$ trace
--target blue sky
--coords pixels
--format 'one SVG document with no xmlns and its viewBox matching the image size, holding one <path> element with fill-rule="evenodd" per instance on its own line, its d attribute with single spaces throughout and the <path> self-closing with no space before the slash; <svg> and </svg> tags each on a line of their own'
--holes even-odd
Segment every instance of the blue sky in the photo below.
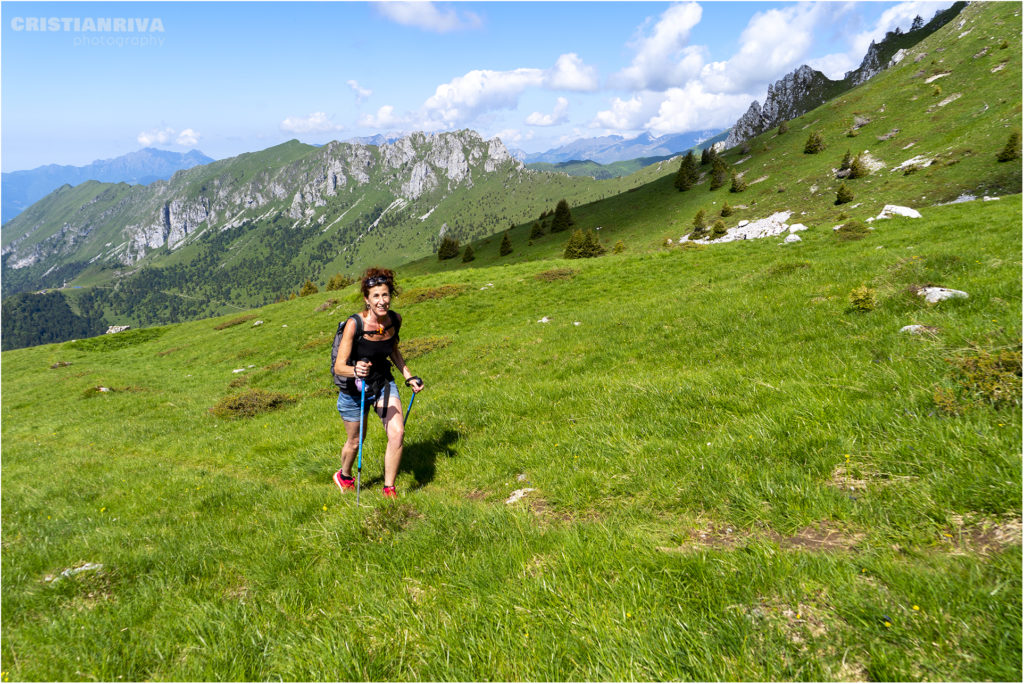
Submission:
<svg viewBox="0 0 1024 684">
<path fill-rule="evenodd" d="M 488 138 L 498 136 L 509 146 L 536 152 L 582 137 L 693 132 L 725 129 L 756 99 L 763 100 L 768 85 L 805 62 L 834 78 L 857 66 L 869 43 L 895 27 L 908 28 L 915 14 L 928 19 L 948 2 L 664 2 L 263 2 L 101 3 L 2 2 L 0 62 L 0 164 L 5 172 L 51 163 L 80 165 L 150 146 L 179 151 L 196 148 L 217 159 L 261 149 L 295 138 L 312 144 L 382 133 L 473 128 Z M 126 19 L 118 32 L 98 20 Z"/>
</svg>

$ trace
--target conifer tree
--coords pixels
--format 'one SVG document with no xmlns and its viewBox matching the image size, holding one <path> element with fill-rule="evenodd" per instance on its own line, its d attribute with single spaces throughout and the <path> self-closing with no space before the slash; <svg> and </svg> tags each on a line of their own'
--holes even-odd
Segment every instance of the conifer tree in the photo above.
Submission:
<svg viewBox="0 0 1024 684">
<path fill-rule="evenodd" d="M 723 205 L 720 214 L 722 217 L 726 217 L 731 216 L 733 212 L 733 209 L 726 200 Z"/>
<path fill-rule="evenodd" d="M 691 149 L 682 159 L 674 181 L 674 186 L 677 190 L 682 191 L 688 190 L 696 181 L 698 176 L 697 163 Z"/>
<path fill-rule="evenodd" d="M 499 252 L 500 256 L 505 256 L 512 253 L 513 248 L 508 232 L 506 232 L 503 237 L 502 241 L 500 245 Z"/>
<path fill-rule="evenodd" d="M 847 187 L 845 183 L 841 183 L 837 191 L 837 197 L 836 195 L 835 205 L 839 205 L 851 202 L 854 198 L 853 193 Z"/>
<path fill-rule="evenodd" d="M 539 221 L 535 221 L 531 227 L 531 231 L 529 235 L 529 240 L 533 240 L 538 238 L 544 235 L 544 231 L 542 226 Z"/>
<path fill-rule="evenodd" d="M 779 126 L 777 133 L 778 137 L 779 136 L 783 135 L 789 131 L 788 123 L 784 121 Z"/>
<path fill-rule="evenodd" d="M 849 150 L 847 150 L 839 167 L 839 171 L 849 170 L 851 167 L 852 158 Z"/>
<path fill-rule="evenodd" d="M 712 153 L 711 148 L 704 148 L 701 153 L 701 166 L 706 165 L 711 162 L 712 157 Z"/>
<path fill-rule="evenodd" d="M 804 154 L 817 154 L 825 149 L 825 145 L 821 134 L 815 131 L 810 134 L 806 143 L 805 142 Z"/>
<path fill-rule="evenodd" d="M 585 241 L 585 237 L 581 229 L 576 229 L 571 235 L 564 248 L 563 257 L 569 259 L 582 258 L 582 252 Z"/>
<path fill-rule="evenodd" d="M 574 224 L 568 203 L 565 199 L 561 199 L 557 204 L 551 226 L 550 232 L 553 233 L 565 231 Z"/>
<path fill-rule="evenodd" d="M 311 280 L 307 280 L 302 287 L 299 292 L 299 296 L 303 297 L 320 292 L 318 288 Z"/>
<path fill-rule="evenodd" d="M 729 171 L 725 162 L 716 155 L 712 163 L 713 167 L 711 175 L 711 181 L 709 189 L 713 191 L 723 186 L 729 177 Z"/>
<path fill-rule="evenodd" d="M 475 257 L 474 251 L 471 244 L 467 244 L 464 251 L 462 261 L 463 263 L 467 263 L 473 261 Z"/>
<path fill-rule="evenodd" d="M 438 256 L 439 260 L 444 260 L 456 257 L 460 252 L 460 245 L 458 240 L 448 236 L 444 236 L 442 240 L 441 244 L 438 250 Z"/>
<path fill-rule="evenodd" d="M 1021 156 L 1021 136 L 1020 132 L 1013 132 L 1010 136 L 1003 150 L 997 156 L 997 161 L 1002 162 L 1011 161 Z"/>
<path fill-rule="evenodd" d="M 717 220 L 713 225 L 711 230 L 710 239 L 714 240 L 723 236 L 727 234 L 727 230 L 723 221 Z"/>
<path fill-rule="evenodd" d="M 849 179 L 857 179 L 868 175 L 869 173 L 867 166 L 862 157 L 863 156 L 859 154 L 850 161 L 849 170 L 850 172 L 848 176 Z"/>
<path fill-rule="evenodd" d="M 695 229 L 702 230 L 706 228 L 706 215 L 704 209 L 700 209 L 695 215 L 693 221 L 693 225 Z"/>
<path fill-rule="evenodd" d="M 747 185 L 745 181 L 733 171 L 731 178 L 732 183 L 730 188 L 730 192 L 734 193 L 738 193 L 742 192 L 746 189 Z"/>
</svg>

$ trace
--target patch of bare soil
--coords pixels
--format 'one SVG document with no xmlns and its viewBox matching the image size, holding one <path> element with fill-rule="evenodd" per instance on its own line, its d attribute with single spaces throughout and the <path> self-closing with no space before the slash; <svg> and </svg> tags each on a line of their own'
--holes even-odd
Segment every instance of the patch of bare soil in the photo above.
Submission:
<svg viewBox="0 0 1024 684">
<path fill-rule="evenodd" d="M 953 555 L 965 555 L 970 552 L 985 555 L 997 552 L 1004 548 L 1022 543 L 1022 520 L 1020 514 L 1011 514 L 998 518 L 978 514 L 950 515 L 951 527 L 943 533 L 942 543 L 950 548 Z"/>
</svg>

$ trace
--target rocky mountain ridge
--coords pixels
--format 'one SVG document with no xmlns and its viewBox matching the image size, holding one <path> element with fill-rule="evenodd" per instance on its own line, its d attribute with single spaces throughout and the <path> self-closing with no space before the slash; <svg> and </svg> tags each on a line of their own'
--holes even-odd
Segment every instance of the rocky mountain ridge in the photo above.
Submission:
<svg viewBox="0 0 1024 684">
<path fill-rule="evenodd" d="M 915 45 L 950 21 L 966 6 L 966 2 L 957 2 L 948 9 L 937 12 L 931 21 L 905 33 L 898 28 L 890 32 L 878 43 L 872 41 L 859 67 L 845 74 L 843 79 L 835 81 L 804 64 L 769 86 L 764 105 L 755 100 L 730 130 L 724 147 L 731 148 L 755 136 L 809 111 L 845 91 L 862 84 L 886 68 L 899 61 L 901 52 Z"/>
<path fill-rule="evenodd" d="M 103 187 L 97 183 L 97 194 L 64 219 L 58 227 L 47 225 L 53 217 L 29 212 L 4 226 L 3 252 L 5 268 L 21 269 L 62 258 L 98 259 L 129 265 L 135 264 L 157 249 L 174 250 L 207 229 L 224 230 L 240 226 L 275 207 L 297 223 L 336 218 L 325 210 L 333 199 L 373 184 L 386 188 L 393 196 L 389 202 L 406 205 L 432 194 L 448 195 L 458 187 L 472 187 L 475 178 L 507 166 L 511 173 L 528 173 L 497 138 L 486 142 L 476 132 L 465 130 L 452 133 L 415 133 L 381 146 L 333 142 L 316 149 L 294 141 L 278 146 L 288 159 L 278 165 L 261 158 L 269 155 L 254 153 L 179 172 L 171 180 L 154 182 L 149 188 Z M 95 254 L 87 250 L 93 236 L 100 227 L 116 228 L 106 232 L 105 249 Z M 95 211 L 113 196 L 118 196 L 111 206 Z M 32 238 L 48 233 L 42 240 Z"/>
</svg>

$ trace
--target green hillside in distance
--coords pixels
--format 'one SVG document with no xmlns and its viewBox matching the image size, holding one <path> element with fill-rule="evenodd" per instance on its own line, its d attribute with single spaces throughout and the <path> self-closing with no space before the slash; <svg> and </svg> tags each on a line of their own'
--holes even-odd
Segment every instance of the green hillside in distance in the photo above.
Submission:
<svg viewBox="0 0 1024 684">
<path fill-rule="evenodd" d="M 630 252 L 645 252 L 691 232 L 694 215 L 703 208 L 711 223 L 727 201 L 735 211 L 723 220 L 730 229 L 741 221 L 765 218 L 778 211 L 795 211 L 794 219 L 814 229 L 828 229 L 848 219 L 863 220 L 877 215 L 886 203 L 921 208 L 969 195 L 977 197 L 1020 192 L 1021 164 L 996 162 L 996 157 L 1021 124 L 1020 70 L 1021 40 L 1012 30 L 1016 6 L 985 3 L 969 7 L 956 19 L 910 50 L 901 62 L 837 98 L 787 123 L 789 131 L 779 136 L 776 128 L 722 154 L 730 170 L 746 181 L 747 189 L 739 193 L 730 192 L 731 183 L 710 192 L 710 166 L 702 166 L 700 183 L 683 193 L 671 186 L 679 163 L 666 161 L 650 165 L 628 177 L 638 185 L 625 194 L 572 208 L 577 228 L 598 228 L 603 245 L 610 250 L 619 239 Z M 560 257 L 569 234 L 548 234 L 528 244 L 534 218 L 509 231 L 515 252 L 502 258 L 498 253 L 499 240 L 491 238 L 471 242 L 477 260 L 464 265 L 459 258 L 441 262 L 430 256 L 409 266 L 416 273 Z M 866 177 L 845 182 L 835 176 L 846 153 L 861 154 L 875 169 Z M 803 152 L 810 133 L 820 133 L 827 148 L 816 155 Z M 837 190 L 843 181 L 853 193 L 853 202 L 835 206 Z M 976 22 L 991 27 L 986 34 Z"/>
<path fill-rule="evenodd" d="M 1019 161 L 995 161 L 1011 134 L 1020 130 L 1020 4 L 976 3 L 892 69 L 801 119 L 725 155 L 729 168 L 746 172 L 747 190 L 674 189 L 675 162 L 659 162 L 633 175 L 627 193 L 573 204 L 577 228 L 595 228 L 609 251 L 598 259 L 562 259 L 569 231 L 527 242 L 532 217 L 510 230 L 514 253 L 498 256 L 499 236 L 474 241 L 476 261 L 425 259 L 398 267 L 402 352 L 426 386 L 409 415 L 396 501 L 381 496 L 384 431 L 371 423 L 363 452 L 361 506 L 331 483 L 344 434 L 327 365 L 336 324 L 362 305 L 354 285 L 216 317 L 10 351 L 0 355 L 3 576 L 0 658 L 6 680 L 343 681 L 1020 681 L 1022 677 L 1022 202 Z M 772 238 L 705 244 L 680 240 L 702 207 L 711 219 L 726 199 L 735 209 L 728 227 L 784 209 L 808 227 L 796 244 Z M 847 182 L 856 198 L 837 208 L 835 173 L 848 146 L 887 166 Z M 916 207 L 922 217 L 872 220 L 886 203 Z M 968 295 L 930 304 L 919 292 L 928 285 L 955 289 Z M 802 152 L 811 131 L 820 131 L 828 147 L 816 156 Z M 892 171 L 913 155 L 925 159 L 914 172 Z M 856 219 L 871 229 L 836 232 L 833 227 Z M 848 138 L 855 116 L 871 119 Z"/>
</svg>

